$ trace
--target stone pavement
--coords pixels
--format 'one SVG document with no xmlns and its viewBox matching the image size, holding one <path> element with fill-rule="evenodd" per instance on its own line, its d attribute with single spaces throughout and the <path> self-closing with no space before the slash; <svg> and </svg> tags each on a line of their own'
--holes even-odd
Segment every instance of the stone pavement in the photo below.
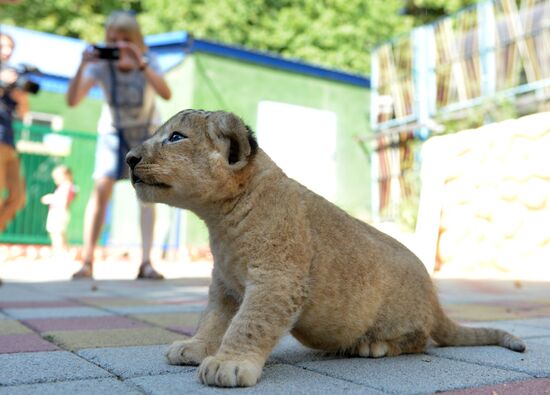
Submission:
<svg viewBox="0 0 550 395">
<path fill-rule="evenodd" d="M 418 394 L 451 391 L 456 394 L 550 394 L 550 283 L 522 283 L 506 281 L 437 280 L 442 301 L 451 317 L 471 325 L 488 325 L 507 330 L 525 339 L 529 349 L 522 354 L 496 347 L 430 348 L 423 354 L 378 359 L 344 358 L 327 355 L 302 347 L 290 337 L 285 337 L 270 357 L 261 380 L 255 388 L 233 390 L 210 388 L 201 385 L 196 378 L 196 368 L 171 366 L 164 361 L 164 350 L 172 341 L 192 335 L 206 301 L 208 279 L 186 278 L 158 282 L 117 280 L 107 281 L 62 281 L 37 283 L 5 282 L 0 287 L 0 394 L 193 394 L 238 393 L 283 394 L 349 393 L 354 394 Z"/>
</svg>

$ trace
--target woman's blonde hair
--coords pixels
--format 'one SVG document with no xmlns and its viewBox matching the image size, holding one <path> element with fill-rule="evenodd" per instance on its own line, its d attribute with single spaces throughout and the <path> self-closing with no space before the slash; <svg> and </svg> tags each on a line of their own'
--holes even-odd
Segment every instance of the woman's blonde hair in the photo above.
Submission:
<svg viewBox="0 0 550 395">
<path fill-rule="evenodd" d="M 141 30 L 138 22 L 134 15 L 128 12 L 124 11 L 115 11 L 110 14 L 106 22 L 105 27 L 106 31 L 113 30 L 126 33 L 130 36 L 132 42 L 140 48 L 142 52 L 146 52 L 147 50 Z"/>
</svg>

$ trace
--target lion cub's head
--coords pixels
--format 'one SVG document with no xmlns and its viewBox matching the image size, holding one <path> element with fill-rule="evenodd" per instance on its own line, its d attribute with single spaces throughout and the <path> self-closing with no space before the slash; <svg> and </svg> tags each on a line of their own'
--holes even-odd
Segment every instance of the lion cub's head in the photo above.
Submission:
<svg viewBox="0 0 550 395">
<path fill-rule="evenodd" d="M 177 114 L 159 128 L 155 134 L 141 145 L 131 150 L 125 158 L 132 171 L 132 183 L 140 199 L 147 202 L 159 202 L 183 208 L 194 209 L 202 208 L 213 202 L 224 200 L 236 195 L 242 186 L 242 179 L 244 171 L 255 155 L 258 147 L 250 129 L 235 115 L 223 111 L 210 112 L 198 110 L 186 110 Z"/>
</svg>

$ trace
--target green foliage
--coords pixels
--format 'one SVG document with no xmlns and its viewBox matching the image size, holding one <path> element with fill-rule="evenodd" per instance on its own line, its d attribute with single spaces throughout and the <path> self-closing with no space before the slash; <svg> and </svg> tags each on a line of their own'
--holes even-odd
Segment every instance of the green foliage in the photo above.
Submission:
<svg viewBox="0 0 550 395">
<path fill-rule="evenodd" d="M 477 128 L 489 123 L 504 121 L 504 120 L 517 118 L 519 114 L 516 106 L 510 98 L 498 97 L 487 99 L 477 106 L 469 108 L 458 114 L 457 119 L 446 119 L 441 117 L 436 121 L 444 126 L 443 134 L 449 134 L 469 129 Z"/>
<path fill-rule="evenodd" d="M 189 30 L 197 36 L 228 43 L 240 44 L 248 47 L 277 53 L 287 57 L 296 58 L 331 67 L 365 73 L 369 70 L 369 50 L 377 44 L 410 28 L 411 20 L 398 14 L 402 4 L 401 0 L 367 2 L 363 0 L 334 0 L 330 1 L 304 0 L 293 1 L 287 0 L 184 0 L 180 1 L 181 6 L 170 13 L 165 12 L 172 2 L 165 0 L 143 0 L 144 8 L 148 10 L 141 19 L 147 31 L 154 32 L 169 30 Z M 162 7 L 152 7 L 160 2 Z"/>
<path fill-rule="evenodd" d="M 367 1 L 363 0 L 217 0 L 108 0 L 99 2 L 88 0 L 75 1 L 67 0 L 27 0 L 17 5 L 1 5 L 0 22 L 63 35 L 81 38 L 90 41 L 99 41 L 103 39 L 103 25 L 109 12 L 116 9 L 130 9 L 138 12 L 138 17 L 145 34 L 149 34 L 180 30 L 190 31 L 197 37 L 219 41 L 224 43 L 241 45 L 254 49 L 273 52 L 287 57 L 300 59 L 329 67 L 364 73 L 370 70 L 369 51 L 376 45 L 395 35 L 408 31 L 413 24 L 412 19 L 400 12 L 403 6 L 402 0 Z"/>
<path fill-rule="evenodd" d="M 0 5 L 0 22 L 95 42 L 103 40 L 104 36 L 103 26 L 110 11 L 123 9 L 136 11 L 145 35 L 180 30 L 189 31 L 197 37 L 269 52 L 334 68 L 366 74 L 370 71 L 369 54 L 373 47 L 395 36 L 408 31 L 415 25 L 425 23 L 454 12 L 480 0 L 244 0 L 78 0 L 25 0 L 16 5 Z"/>
<path fill-rule="evenodd" d="M 104 35 L 103 25 L 109 12 L 116 9 L 129 9 L 140 10 L 139 0 L 104 0 L 100 2 L 89 0 L 74 1 L 70 0 L 25 0 L 16 5 L 0 5 L 0 23 L 10 24 L 31 29 L 84 39 L 90 41 L 99 41 L 103 39 Z"/>
<path fill-rule="evenodd" d="M 416 26 L 432 22 L 437 19 L 455 13 L 460 10 L 470 6 L 481 1 L 488 1 L 486 0 L 407 0 L 404 10 L 405 14 L 409 15 L 414 17 L 414 22 Z"/>
</svg>

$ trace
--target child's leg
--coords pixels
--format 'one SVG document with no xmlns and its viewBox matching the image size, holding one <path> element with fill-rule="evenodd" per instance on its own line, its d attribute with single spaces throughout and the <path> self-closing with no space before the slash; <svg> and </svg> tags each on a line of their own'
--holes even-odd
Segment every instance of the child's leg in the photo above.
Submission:
<svg viewBox="0 0 550 395">
<path fill-rule="evenodd" d="M 140 202 L 140 224 L 141 228 L 142 250 L 142 262 L 150 262 L 150 257 L 153 240 L 154 233 L 155 217 L 155 206 L 152 204 L 144 204 Z"/>
<path fill-rule="evenodd" d="M 50 236 L 52 247 L 52 251 L 54 255 L 59 254 L 66 251 L 67 250 L 66 239 L 65 234 L 62 232 L 53 232 L 49 234 L 51 235 Z"/>
</svg>

